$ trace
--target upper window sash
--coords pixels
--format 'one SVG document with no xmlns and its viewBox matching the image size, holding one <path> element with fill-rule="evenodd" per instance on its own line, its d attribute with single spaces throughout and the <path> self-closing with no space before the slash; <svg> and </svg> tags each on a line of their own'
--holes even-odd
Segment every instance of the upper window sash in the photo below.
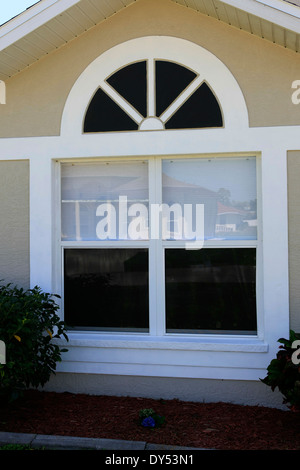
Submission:
<svg viewBox="0 0 300 470">
<path fill-rule="evenodd" d="M 148 164 L 142 161 L 128 162 L 101 162 L 86 164 L 62 164 L 62 198 L 61 202 L 62 230 L 62 241 L 109 241 L 161 239 L 165 241 L 225 241 L 257 240 L 256 157 L 228 157 L 226 158 L 194 158 L 162 159 L 162 163 L 151 176 L 161 182 L 161 197 L 149 196 L 149 183 Z"/>
</svg>

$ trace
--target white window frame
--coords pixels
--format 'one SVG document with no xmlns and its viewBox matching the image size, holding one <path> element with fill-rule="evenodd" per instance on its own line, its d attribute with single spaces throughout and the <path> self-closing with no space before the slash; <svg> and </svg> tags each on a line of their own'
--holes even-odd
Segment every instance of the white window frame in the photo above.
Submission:
<svg viewBox="0 0 300 470">
<path fill-rule="evenodd" d="M 148 248 L 149 264 L 149 332 L 145 333 L 107 331 L 99 329 L 97 334 L 110 335 L 149 335 L 155 337 L 162 337 L 169 336 L 173 338 L 178 337 L 199 339 L 209 337 L 220 341 L 220 337 L 233 338 L 262 338 L 262 298 L 257 289 L 257 333 L 249 335 L 241 333 L 229 334 L 219 332 L 209 334 L 205 333 L 170 333 L 166 331 L 165 282 L 165 249 L 186 248 L 186 240 L 163 240 L 160 233 L 159 239 L 139 240 L 110 240 L 80 241 L 60 241 L 58 264 L 61 266 L 61 274 L 59 289 L 62 298 L 61 305 L 63 314 L 64 296 L 64 250 L 70 248 L 86 249 L 123 248 L 131 249 L 138 248 Z M 256 276 L 256 286 L 259 286 L 261 273 L 260 262 L 261 257 L 260 252 L 261 247 L 260 238 L 261 215 L 260 206 L 260 159 L 255 155 L 256 160 L 257 204 L 258 233 L 256 240 L 205 240 L 202 248 L 255 248 L 257 257 Z M 109 163 L 143 161 L 147 162 L 148 168 L 149 208 L 151 204 L 162 204 L 162 161 L 170 158 L 157 156 L 153 157 L 130 159 L 123 158 L 105 159 L 95 159 L 92 163 L 102 162 Z M 61 200 L 58 200 L 56 209 L 57 217 L 57 239 L 61 239 Z M 60 161 L 57 177 L 61 183 L 61 164 L 70 163 L 70 160 Z M 191 159 L 207 158 L 207 156 L 194 155 Z M 71 160 L 75 164 L 87 162 L 82 160 Z M 222 158 L 223 154 L 212 157 L 210 154 L 209 158 Z M 173 160 L 178 159 L 182 160 L 182 156 L 174 156 Z M 90 331 L 94 333 L 97 329 L 91 326 Z M 149 209 L 149 220 L 151 225 L 151 213 Z M 239 158 L 241 155 L 236 155 L 231 158 Z M 254 155 L 242 155 L 249 157 Z M 77 332 L 81 330 L 78 326 Z M 59 195 L 61 191 L 59 186 Z"/>
<path fill-rule="evenodd" d="M 2 159 L 9 154 L 17 158 L 30 158 L 30 267 L 31 285 L 40 285 L 44 290 L 60 293 L 61 283 L 60 238 L 57 209 L 59 201 L 59 166 L 62 161 L 120 158 L 172 157 L 254 155 L 261 161 L 261 171 L 256 186 L 261 189 L 261 230 L 259 243 L 257 295 L 261 305 L 261 314 L 259 318 L 258 336 L 254 338 L 209 336 L 201 338 L 143 335 L 104 335 L 100 333 L 71 333 L 68 346 L 69 350 L 58 370 L 68 372 L 152 376 L 258 380 L 265 373 L 265 369 L 277 349 L 277 338 L 289 334 L 288 240 L 287 209 L 287 172 L 286 151 L 299 146 L 296 128 L 250 128 L 245 100 L 237 82 L 225 65 L 211 53 L 189 41 L 162 37 L 139 38 L 117 46 L 103 54 L 86 69 L 78 79 L 71 90 L 62 116 L 61 136 L 51 138 L 13 139 L 4 143 L 1 151 Z M 163 57 L 201 71 L 220 101 L 224 119 L 224 129 L 162 130 L 82 135 L 82 123 L 88 103 L 98 85 L 95 80 L 95 72 L 102 70 L 104 75 L 135 60 L 144 59 L 147 52 L 157 58 Z M 160 333 L 164 328 L 157 317 L 150 327 Z M 156 298 L 161 298 L 158 291 Z"/>
</svg>

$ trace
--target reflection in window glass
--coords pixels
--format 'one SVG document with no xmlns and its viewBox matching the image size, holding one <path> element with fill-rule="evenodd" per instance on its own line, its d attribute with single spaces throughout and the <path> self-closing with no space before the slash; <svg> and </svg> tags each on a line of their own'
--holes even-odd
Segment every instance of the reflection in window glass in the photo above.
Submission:
<svg viewBox="0 0 300 470">
<path fill-rule="evenodd" d="M 147 161 L 137 160 L 128 161 L 116 160 L 78 163 L 70 162 L 61 164 L 61 233 L 64 273 L 64 312 L 67 325 L 71 328 L 129 332 L 149 332 L 148 249 L 152 270 L 151 282 L 154 306 L 165 300 L 165 308 L 156 313 L 166 319 L 166 333 L 179 334 L 219 333 L 224 334 L 256 334 L 256 267 L 257 223 L 256 190 L 256 157 L 159 158 L 161 165 L 153 165 L 149 174 Z M 202 214 L 201 237 L 208 241 L 202 249 L 185 249 L 198 233 L 198 214 Z M 165 299 L 154 297 L 160 292 L 157 283 L 165 272 Z M 158 235 L 151 229 L 159 226 L 163 231 Z M 152 187 L 149 200 L 149 176 Z M 158 213 L 159 219 L 155 220 L 153 213 Z M 162 187 L 157 186 L 162 179 Z"/>
<path fill-rule="evenodd" d="M 252 248 L 228 248 L 224 249 L 213 249 L 191 250 L 167 249 L 165 253 L 166 300 L 166 327 L 168 333 L 189 333 L 256 334 L 256 250 Z"/>
<path fill-rule="evenodd" d="M 120 163 L 62 164 L 62 176 L 61 190 L 62 206 L 62 240 L 117 240 L 133 238 L 138 239 L 147 239 L 148 235 L 147 227 L 148 205 L 148 167 L 146 163 L 140 162 Z"/>
<path fill-rule="evenodd" d="M 144 249 L 65 249 L 64 254 L 64 304 L 65 320 L 68 327 L 75 327 L 97 329 L 112 331 L 148 331 L 149 324 L 148 307 L 149 300 L 148 291 L 148 251 Z"/>
<path fill-rule="evenodd" d="M 163 160 L 163 203 L 171 207 L 175 204 L 180 205 L 182 217 L 189 206 L 194 215 L 196 204 L 202 204 L 204 208 L 204 239 L 224 239 L 228 240 L 235 239 L 257 239 L 257 212 L 256 181 L 256 157 L 238 158 L 188 159 Z M 192 219 L 193 226 L 189 232 L 195 231 L 195 215 Z"/>
</svg>

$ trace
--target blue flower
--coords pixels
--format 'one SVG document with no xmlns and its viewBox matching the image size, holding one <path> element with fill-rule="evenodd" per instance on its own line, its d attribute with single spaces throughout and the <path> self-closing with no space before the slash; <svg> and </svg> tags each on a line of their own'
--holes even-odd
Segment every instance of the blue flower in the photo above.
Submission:
<svg viewBox="0 0 300 470">
<path fill-rule="evenodd" d="M 141 424 L 146 427 L 155 427 L 155 420 L 150 416 L 145 418 L 144 418 Z"/>
</svg>

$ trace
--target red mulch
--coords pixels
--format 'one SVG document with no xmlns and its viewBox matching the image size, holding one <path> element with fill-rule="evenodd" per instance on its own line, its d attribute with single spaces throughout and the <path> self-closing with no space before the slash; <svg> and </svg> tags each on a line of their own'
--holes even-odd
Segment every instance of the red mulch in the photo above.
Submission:
<svg viewBox="0 0 300 470">
<path fill-rule="evenodd" d="M 22 398 L 13 404 L 0 407 L 0 431 L 18 432 L 53 435 L 134 440 L 153 443 L 226 450 L 300 450 L 300 413 L 257 406 L 247 406 L 223 403 L 204 403 L 184 402 L 177 400 L 156 400 L 143 398 L 99 396 L 80 394 L 27 391 Z M 138 419 L 139 411 L 144 408 L 153 408 L 156 413 L 165 417 L 165 424 L 160 428 L 145 428 L 140 425 Z"/>
</svg>

